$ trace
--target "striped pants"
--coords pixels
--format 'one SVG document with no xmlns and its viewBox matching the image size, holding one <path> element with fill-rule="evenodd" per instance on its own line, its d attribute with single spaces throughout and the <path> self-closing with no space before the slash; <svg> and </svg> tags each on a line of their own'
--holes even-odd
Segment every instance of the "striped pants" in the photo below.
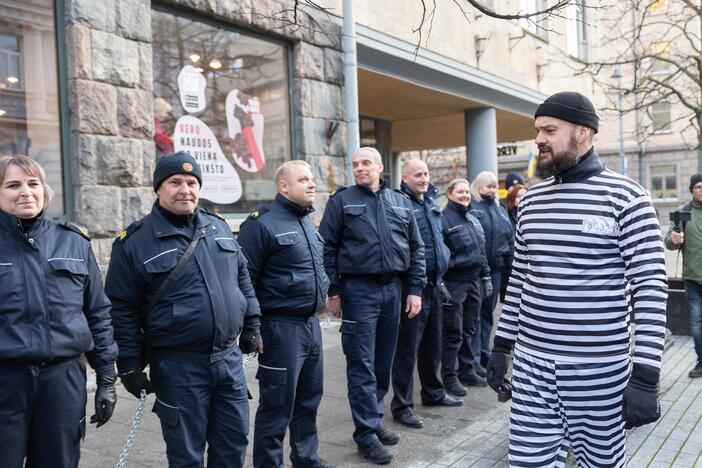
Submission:
<svg viewBox="0 0 702 468">
<path fill-rule="evenodd" d="M 546 360 L 515 350 L 513 368 L 513 399 L 511 407 L 509 449 L 510 467 L 564 467 L 569 444 L 575 455 L 578 467 L 626 467 L 626 449 L 624 423 L 622 417 L 622 396 L 629 378 L 629 356 L 614 362 L 588 363 L 574 363 Z"/>
</svg>

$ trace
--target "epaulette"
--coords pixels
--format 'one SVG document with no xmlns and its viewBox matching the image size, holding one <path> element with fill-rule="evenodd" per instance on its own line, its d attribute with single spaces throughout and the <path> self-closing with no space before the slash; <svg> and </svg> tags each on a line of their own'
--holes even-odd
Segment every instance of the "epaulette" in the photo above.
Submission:
<svg viewBox="0 0 702 468">
<path fill-rule="evenodd" d="M 411 200 L 410 196 L 406 193 L 400 189 L 394 189 L 394 191 L 398 193 Z"/>
<path fill-rule="evenodd" d="M 258 218 L 262 215 L 266 213 L 271 209 L 270 205 L 263 205 L 256 210 L 250 213 L 248 217 L 249 218 L 256 219 Z"/>
<path fill-rule="evenodd" d="M 85 232 L 78 226 L 72 223 L 65 221 L 58 223 L 61 226 L 75 232 L 79 234 L 87 240 L 90 241 L 91 239 L 89 235 Z"/>
<path fill-rule="evenodd" d="M 125 229 L 121 231 L 118 235 L 117 240 L 121 241 L 119 242 L 124 242 L 125 239 L 141 227 L 143 223 L 142 220 L 138 220 L 131 224 Z"/>
<path fill-rule="evenodd" d="M 222 220 L 226 221 L 226 219 L 220 214 L 216 212 L 210 210 L 206 208 L 201 208 L 202 210 L 203 211 L 208 214 L 216 217 Z"/>
<path fill-rule="evenodd" d="M 334 196 L 340 192 L 346 189 L 348 187 L 344 186 L 340 186 L 330 193 L 330 198 Z"/>
</svg>

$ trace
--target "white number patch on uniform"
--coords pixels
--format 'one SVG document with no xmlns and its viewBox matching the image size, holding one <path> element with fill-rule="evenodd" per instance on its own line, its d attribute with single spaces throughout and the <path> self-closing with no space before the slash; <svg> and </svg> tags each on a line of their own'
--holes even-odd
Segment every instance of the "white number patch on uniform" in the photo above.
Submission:
<svg viewBox="0 0 702 468">
<path fill-rule="evenodd" d="M 582 231 L 583 233 L 587 233 L 605 235 L 616 235 L 616 223 L 614 219 L 602 217 L 593 217 L 583 218 Z"/>
</svg>

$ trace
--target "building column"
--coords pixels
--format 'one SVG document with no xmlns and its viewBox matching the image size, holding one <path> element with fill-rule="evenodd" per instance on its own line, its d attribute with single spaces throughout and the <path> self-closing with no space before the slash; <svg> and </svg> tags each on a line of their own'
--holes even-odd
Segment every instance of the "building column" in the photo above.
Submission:
<svg viewBox="0 0 702 468">
<path fill-rule="evenodd" d="M 496 112 L 494 108 L 479 108 L 466 110 L 464 114 L 465 128 L 465 139 L 467 163 L 467 177 L 469 181 L 473 180 L 477 174 L 483 171 L 490 171 L 497 175 L 497 148 L 496 125 Z"/>
</svg>

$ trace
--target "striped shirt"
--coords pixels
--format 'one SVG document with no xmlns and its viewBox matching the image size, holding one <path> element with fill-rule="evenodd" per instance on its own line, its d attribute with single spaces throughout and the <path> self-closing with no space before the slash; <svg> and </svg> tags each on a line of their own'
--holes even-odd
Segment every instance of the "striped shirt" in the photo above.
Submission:
<svg viewBox="0 0 702 468">
<path fill-rule="evenodd" d="M 496 335 L 530 355 L 558 361 L 593 362 L 623 359 L 630 350 L 629 318 L 632 311 L 635 341 L 634 362 L 659 369 L 665 337 L 667 281 L 660 227 L 650 198 L 639 184 L 604 167 L 594 150 L 560 183 L 552 177 L 537 185 L 528 192 L 519 205 L 513 269 Z M 576 168 L 580 176 L 569 177 Z M 632 297 L 626 296 L 627 285 Z"/>
</svg>

